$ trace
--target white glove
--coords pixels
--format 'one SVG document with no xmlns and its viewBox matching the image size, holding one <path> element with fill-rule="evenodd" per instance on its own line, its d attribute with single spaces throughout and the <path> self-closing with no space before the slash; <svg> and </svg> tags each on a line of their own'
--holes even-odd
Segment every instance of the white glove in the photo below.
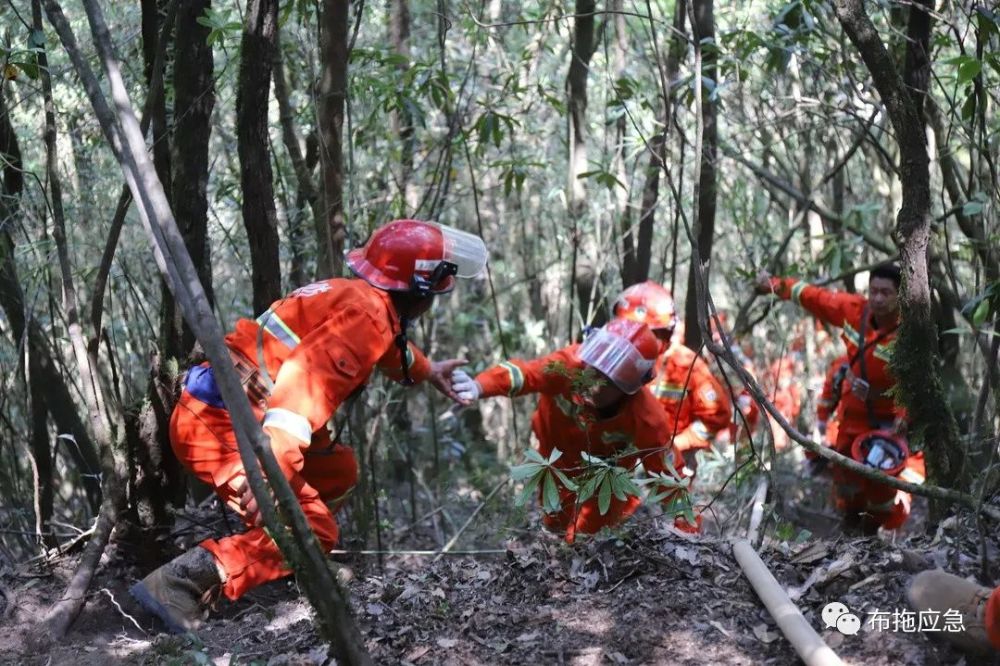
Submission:
<svg viewBox="0 0 1000 666">
<path fill-rule="evenodd" d="M 468 374 L 462 370 L 454 370 L 451 376 L 452 389 L 463 402 L 471 403 L 478 400 L 482 393 L 481 386 Z"/>
</svg>

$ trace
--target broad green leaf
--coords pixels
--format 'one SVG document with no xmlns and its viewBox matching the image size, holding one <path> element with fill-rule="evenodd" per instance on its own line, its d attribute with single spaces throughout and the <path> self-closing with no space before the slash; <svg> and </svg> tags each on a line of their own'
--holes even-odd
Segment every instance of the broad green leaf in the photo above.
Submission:
<svg viewBox="0 0 1000 666">
<path fill-rule="evenodd" d="M 982 62 L 973 58 L 965 57 L 969 58 L 958 65 L 958 84 L 961 85 L 968 83 L 978 76 L 982 69 Z"/>
<path fill-rule="evenodd" d="M 610 507 L 612 492 L 611 482 L 610 478 L 605 477 L 600 487 L 598 494 L 598 506 L 600 515 L 605 515 Z"/>
<path fill-rule="evenodd" d="M 511 478 L 515 481 L 519 481 L 528 478 L 546 468 L 538 463 L 526 463 L 521 465 L 513 466 L 510 469 Z"/>
<path fill-rule="evenodd" d="M 969 216 L 981 214 L 984 209 L 984 204 L 979 201 L 968 201 L 963 206 L 962 211 L 964 215 Z"/>
<path fill-rule="evenodd" d="M 555 513 L 559 511 L 561 506 L 558 489 L 552 474 L 546 473 L 544 475 L 543 500 L 543 510 L 547 513 Z"/>
<path fill-rule="evenodd" d="M 989 300 L 984 298 L 978 305 L 972 315 L 972 323 L 977 327 L 982 325 L 988 317 L 990 312 L 990 304 Z"/>
<path fill-rule="evenodd" d="M 524 506 L 533 496 L 537 489 L 542 476 L 542 473 L 531 478 L 525 485 L 521 492 L 515 500 L 515 506 Z"/>
</svg>

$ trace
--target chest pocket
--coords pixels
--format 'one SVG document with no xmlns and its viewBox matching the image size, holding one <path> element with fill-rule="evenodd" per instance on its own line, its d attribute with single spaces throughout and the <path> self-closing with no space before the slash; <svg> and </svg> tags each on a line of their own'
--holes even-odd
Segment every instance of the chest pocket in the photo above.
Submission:
<svg viewBox="0 0 1000 666">
<path fill-rule="evenodd" d="M 333 368 L 337 373 L 348 379 L 356 380 L 361 379 L 361 363 L 353 352 L 345 348 L 333 350 L 329 353 Z"/>
</svg>

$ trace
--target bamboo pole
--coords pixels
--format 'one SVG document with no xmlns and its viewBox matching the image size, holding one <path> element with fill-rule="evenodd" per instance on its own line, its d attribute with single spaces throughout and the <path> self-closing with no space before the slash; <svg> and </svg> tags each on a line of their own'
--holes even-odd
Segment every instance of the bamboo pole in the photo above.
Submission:
<svg viewBox="0 0 1000 666">
<path fill-rule="evenodd" d="M 838 666 L 844 664 L 841 660 L 816 632 L 803 616 L 796 605 L 792 602 L 763 562 L 747 541 L 740 539 L 733 542 L 734 556 L 759 597 L 776 622 L 781 631 L 803 661 L 808 666 Z"/>
</svg>

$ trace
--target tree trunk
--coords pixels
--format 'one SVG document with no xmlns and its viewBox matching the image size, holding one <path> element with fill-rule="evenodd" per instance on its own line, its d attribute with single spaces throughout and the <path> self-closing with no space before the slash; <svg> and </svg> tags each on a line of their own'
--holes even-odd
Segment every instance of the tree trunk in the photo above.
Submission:
<svg viewBox="0 0 1000 666">
<path fill-rule="evenodd" d="M 716 208 L 717 107 L 713 95 L 717 82 L 717 57 L 714 45 L 714 0 L 694 0 L 692 7 L 692 31 L 694 39 L 704 44 L 709 39 L 714 47 L 702 50 L 702 101 L 700 110 L 703 128 L 702 134 L 703 140 L 699 174 L 699 185 L 698 208 L 693 233 L 698 237 L 699 257 L 692 257 L 692 264 L 697 261 L 706 264 L 710 260 L 712 249 Z M 698 304 L 696 293 L 696 271 L 693 264 L 688 276 L 687 293 L 685 303 L 685 344 L 692 349 L 699 350 L 702 344 L 702 334 L 697 321 Z M 710 273 L 706 265 L 706 288 Z"/>
<path fill-rule="evenodd" d="M 648 280 L 651 260 L 651 249 L 661 176 L 668 167 L 666 160 L 666 143 L 674 113 L 673 98 L 670 87 L 678 74 L 681 60 L 686 48 L 684 37 L 687 7 L 686 0 L 676 0 L 674 18 L 669 47 L 660 84 L 663 105 L 662 130 L 649 139 L 649 156 L 645 172 L 645 182 L 642 193 L 641 210 L 635 246 L 633 250 L 631 230 L 625 237 L 623 282 L 625 287 Z"/>
<path fill-rule="evenodd" d="M 27 310 L 14 259 L 15 244 L 8 230 L 18 213 L 23 185 L 20 151 L 7 109 L 5 96 L 0 89 L 0 157 L 3 163 L 3 186 L 0 195 L 0 291 L 0 302 L 17 342 L 27 336 L 28 357 L 37 362 L 35 380 L 45 393 L 45 402 L 60 433 L 72 437 L 72 441 L 62 439 L 82 478 L 82 483 L 93 511 L 100 507 L 101 491 L 98 476 L 100 467 L 96 447 L 79 415 L 67 384 L 56 365 L 43 329 Z"/>
<path fill-rule="evenodd" d="M 278 103 L 283 142 L 288 152 L 296 179 L 296 191 L 294 209 L 288 216 L 288 239 L 291 251 L 290 282 L 296 287 L 305 284 L 306 245 L 305 241 L 306 223 L 311 211 L 313 222 L 321 217 L 320 208 L 313 179 L 313 170 L 316 165 L 303 156 L 298 132 L 295 123 L 295 112 L 291 104 L 282 51 L 280 27 L 276 35 L 274 68 L 273 72 L 275 97 Z"/>
<path fill-rule="evenodd" d="M 902 205 L 897 216 L 896 235 L 899 240 L 903 277 L 900 295 L 902 318 L 891 368 L 897 379 L 897 396 L 908 409 L 911 437 L 926 450 L 930 477 L 945 486 L 957 487 L 962 480 L 964 451 L 959 440 L 955 421 L 944 394 L 939 368 L 935 325 L 932 316 L 927 257 L 930 237 L 930 192 L 929 159 L 920 112 L 926 73 L 907 72 L 902 78 L 860 0 L 835 0 L 836 13 L 847 34 L 858 50 L 873 79 L 894 129 L 900 152 L 899 172 L 902 189 Z M 911 66 L 926 67 L 926 52 L 930 36 L 930 22 L 928 16 L 911 16 L 911 22 L 924 27 L 911 29 L 907 61 Z M 925 3 L 911 5 L 912 14 L 926 14 Z M 940 517 L 942 507 L 936 506 L 933 514 Z"/>
<path fill-rule="evenodd" d="M 278 0 L 251 0 L 248 5 L 243 34 L 237 100 L 237 131 L 241 178 L 243 219 L 250 247 L 254 314 L 260 314 L 281 296 L 281 275 L 279 259 L 279 243 L 268 135 L 268 112 L 272 62 L 274 58 Z"/>
<path fill-rule="evenodd" d="M 148 87 L 154 78 L 153 69 L 155 65 L 157 45 L 163 21 L 162 11 L 169 2 L 162 0 L 140 0 L 141 12 L 141 28 L 144 76 Z M 168 193 L 171 191 L 171 160 L 165 95 L 160 95 L 150 109 L 152 129 L 152 148 L 154 163 L 158 174 Z"/>
<path fill-rule="evenodd" d="M 607 315 L 600 307 L 592 308 L 593 296 L 598 275 L 594 261 L 597 251 L 592 242 L 592 235 L 582 228 L 586 193 L 585 182 L 580 176 L 588 171 L 587 148 L 587 112 L 588 98 L 587 87 L 590 62 L 595 49 L 595 0 L 576 0 L 574 24 L 566 88 L 568 112 L 568 156 L 567 187 L 568 213 L 573 230 L 572 276 L 574 293 L 579 303 L 581 318 L 585 324 L 602 325 L 607 319 Z M 570 306 L 570 336 L 573 329 L 572 300 Z"/>
<path fill-rule="evenodd" d="M 185 323 L 166 284 L 161 286 L 160 352 L 153 356 L 144 399 L 126 414 L 124 432 L 130 465 L 129 474 L 132 520 L 141 533 L 136 540 L 141 544 L 141 558 L 149 562 L 161 559 L 159 533 L 170 528 L 174 521 L 168 507 L 183 505 L 186 487 L 182 466 L 174 455 L 169 440 L 169 420 L 174 404 L 174 372 L 182 368 L 195 343 L 194 335 Z M 171 149 L 173 207 L 186 245 L 197 267 L 200 280 L 210 300 L 212 296 L 211 262 L 207 239 L 207 208 L 208 152 L 211 114 L 214 106 L 213 56 L 207 41 L 209 29 L 196 21 L 210 6 L 210 0 L 181 3 L 176 14 L 168 17 L 175 25 L 162 25 L 157 38 L 165 41 L 174 27 L 174 122 Z M 152 77 L 149 96 L 162 97 L 152 87 Z M 157 54 L 168 45 L 155 43 Z"/>
<path fill-rule="evenodd" d="M 209 301 L 213 302 L 211 251 L 208 242 L 208 207 L 207 192 L 211 119 L 215 103 L 213 49 L 207 42 L 210 29 L 197 21 L 211 6 L 211 0 L 188 0 L 180 3 L 177 15 L 173 64 L 174 114 L 173 140 L 171 145 L 173 173 L 172 192 L 172 207 L 183 237 Z M 189 327 L 185 325 L 171 298 L 169 310 L 161 324 L 164 343 L 161 347 L 164 359 L 186 357 L 194 347 L 195 339 Z M 266 111 L 266 94 L 262 103 Z"/>
<path fill-rule="evenodd" d="M 343 145 L 343 131 L 347 93 L 348 2 L 341 0 L 324 0 L 322 7 L 320 40 L 322 72 L 318 88 L 318 127 L 320 143 L 320 163 L 322 183 L 322 217 L 317 220 L 318 263 L 317 278 L 340 276 L 346 229 L 343 196 L 344 174 Z"/>
<path fill-rule="evenodd" d="M 393 131 L 400 144 L 401 155 L 400 160 L 401 172 L 399 180 L 401 197 L 404 205 L 404 214 L 409 215 L 418 205 L 416 189 L 411 188 L 411 181 L 414 164 L 415 134 L 412 115 L 408 106 L 404 105 L 401 109 L 395 110 L 392 115 Z M 392 0 L 390 12 L 390 42 L 395 53 L 405 59 L 397 65 L 397 70 L 404 74 L 410 67 L 410 21 L 409 0 Z"/>
<path fill-rule="evenodd" d="M 41 374 L 36 356 L 29 354 L 26 371 L 30 400 L 30 415 L 31 425 L 30 440 L 34 471 L 35 515 L 35 525 L 43 544 L 50 547 L 56 544 L 56 539 L 51 533 L 50 526 L 54 505 L 54 485 L 52 457 L 48 428 L 48 411 L 45 405 L 45 392 L 42 387 Z"/>
</svg>

